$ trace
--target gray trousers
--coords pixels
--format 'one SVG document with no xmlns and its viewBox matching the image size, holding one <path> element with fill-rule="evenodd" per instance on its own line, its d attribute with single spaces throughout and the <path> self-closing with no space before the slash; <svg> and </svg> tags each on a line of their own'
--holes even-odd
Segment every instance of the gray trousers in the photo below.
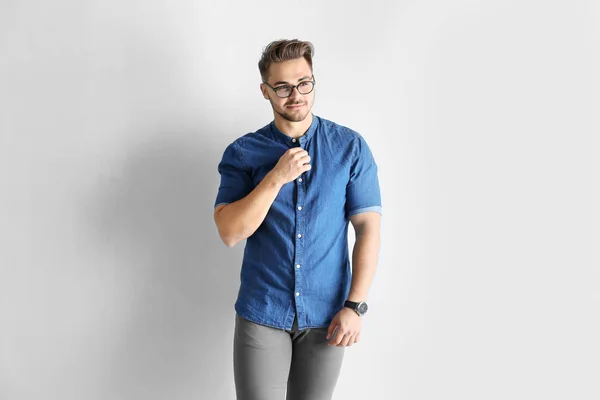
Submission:
<svg viewBox="0 0 600 400">
<path fill-rule="evenodd" d="M 345 347 L 328 346 L 327 328 L 310 328 L 298 332 L 296 319 L 291 330 L 282 330 L 256 324 L 243 318 L 236 314 L 234 339 L 234 372 L 237 400 L 331 400 L 340 373 Z"/>
</svg>

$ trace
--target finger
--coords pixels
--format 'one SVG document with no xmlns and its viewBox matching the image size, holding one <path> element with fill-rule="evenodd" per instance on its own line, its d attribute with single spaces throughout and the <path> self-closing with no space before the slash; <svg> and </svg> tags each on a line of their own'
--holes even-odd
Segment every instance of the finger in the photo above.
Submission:
<svg viewBox="0 0 600 400">
<path fill-rule="evenodd" d="M 347 347 L 351 347 L 355 342 L 355 335 L 350 335 L 346 345 Z"/>
<path fill-rule="evenodd" d="M 303 157 L 308 156 L 308 152 L 305 150 L 301 148 L 295 148 L 300 150 L 293 153 L 290 154 L 292 154 L 294 159 L 302 158 Z"/>
<path fill-rule="evenodd" d="M 355 337 L 355 343 L 358 343 L 360 339 L 360 333 L 358 333 Z"/>
<path fill-rule="evenodd" d="M 356 344 L 356 335 L 352 336 L 352 337 L 348 343 L 348 346 L 353 346 L 351 345 Z"/>
<path fill-rule="evenodd" d="M 306 157 L 295 161 L 295 164 L 299 166 L 306 165 L 304 164 L 309 164 L 311 160 L 310 161 L 310 157 Z"/>
<path fill-rule="evenodd" d="M 306 152 L 306 150 L 301 147 L 293 147 L 289 149 L 286 152 L 290 154 L 293 154 L 301 152 Z"/>
<path fill-rule="evenodd" d="M 350 335 L 346 334 L 340 342 L 338 346 L 339 347 L 346 347 L 348 344 L 350 337 Z"/>
<path fill-rule="evenodd" d="M 333 346 L 338 346 L 341 342 L 343 340 L 344 334 L 340 331 L 342 330 L 338 328 L 336 333 L 332 340 L 328 343 Z"/>
<path fill-rule="evenodd" d="M 335 322 L 332 322 L 329 327 L 328 330 L 326 338 L 328 340 L 332 337 L 334 332 L 337 325 Z"/>
<path fill-rule="evenodd" d="M 297 153 L 291 158 L 294 159 L 296 161 L 304 160 L 307 156 L 309 158 L 311 157 L 307 154 L 309 153 L 305 151 L 306 152 L 301 153 Z"/>
</svg>

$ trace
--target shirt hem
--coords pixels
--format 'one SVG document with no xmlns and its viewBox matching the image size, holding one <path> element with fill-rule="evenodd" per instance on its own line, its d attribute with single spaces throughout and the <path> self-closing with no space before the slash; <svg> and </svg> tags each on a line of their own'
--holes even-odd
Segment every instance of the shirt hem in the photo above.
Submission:
<svg viewBox="0 0 600 400">
<path fill-rule="evenodd" d="M 282 330 L 291 330 L 291 327 L 289 328 L 276 325 L 255 317 L 243 312 L 241 312 L 236 309 L 236 313 L 242 318 L 259 325 Z M 328 328 L 330 324 L 314 325 L 306 326 L 302 327 L 298 326 L 299 331 L 307 329 L 321 329 Z"/>
</svg>

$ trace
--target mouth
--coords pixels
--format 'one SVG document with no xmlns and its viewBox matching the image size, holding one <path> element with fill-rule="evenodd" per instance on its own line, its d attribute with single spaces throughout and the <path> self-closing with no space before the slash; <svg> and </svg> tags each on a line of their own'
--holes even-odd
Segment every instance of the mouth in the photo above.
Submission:
<svg viewBox="0 0 600 400">
<path fill-rule="evenodd" d="M 297 109 L 302 107 L 303 105 L 304 107 L 304 103 L 300 104 L 291 104 L 285 107 L 287 107 L 293 109 Z"/>
</svg>

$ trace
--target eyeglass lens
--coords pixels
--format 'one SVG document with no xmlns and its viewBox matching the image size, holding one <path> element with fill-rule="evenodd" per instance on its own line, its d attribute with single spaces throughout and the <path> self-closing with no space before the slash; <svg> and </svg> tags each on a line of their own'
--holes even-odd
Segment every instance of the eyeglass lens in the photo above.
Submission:
<svg viewBox="0 0 600 400">
<path fill-rule="evenodd" d="M 307 81 L 309 82 L 304 82 L 300 83 L 297 87 L 298 92 L 301 94 L 307 94 L 311 92 L 313 88 L 313 82 Z M 278 87 L 277 94 L 279 97 L 287 97 L 291 95 L 293 88 L 290 86 L 283 86 L 279 88 Z"/>
</svg>

